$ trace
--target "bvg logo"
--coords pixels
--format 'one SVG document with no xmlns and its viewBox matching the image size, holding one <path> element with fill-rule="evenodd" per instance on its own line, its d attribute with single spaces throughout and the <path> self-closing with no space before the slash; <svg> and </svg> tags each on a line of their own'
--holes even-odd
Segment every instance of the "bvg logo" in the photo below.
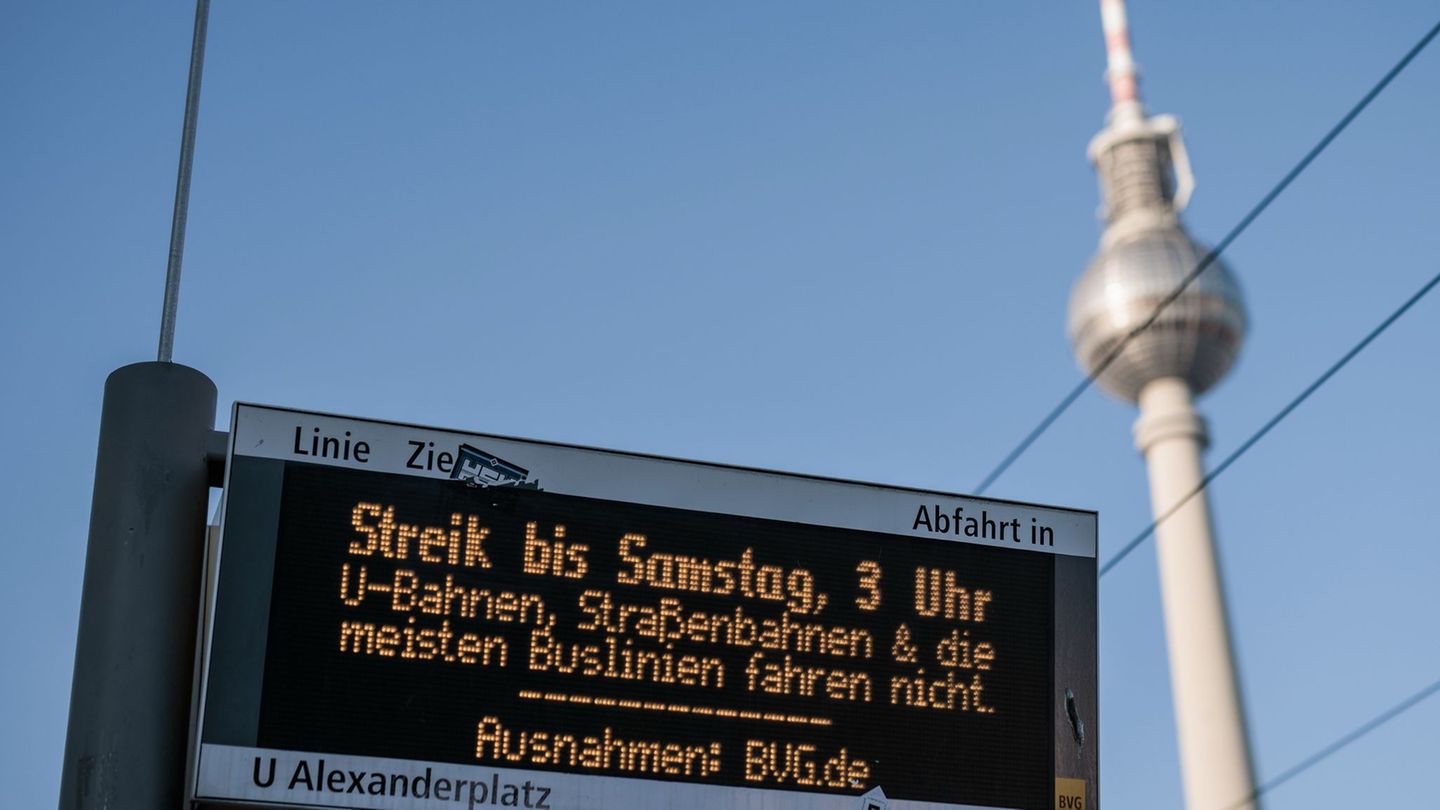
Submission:
<svg viewBox="0 0 1440 810">
<path fill-rule="evenodd" d="M 1086 790 L 1085 780 L 1075 779 L 1057 778 L 1055 787 L 1056 799 L 1055 810 L 1084 810 L 1084 802 Z"/>
</svg>

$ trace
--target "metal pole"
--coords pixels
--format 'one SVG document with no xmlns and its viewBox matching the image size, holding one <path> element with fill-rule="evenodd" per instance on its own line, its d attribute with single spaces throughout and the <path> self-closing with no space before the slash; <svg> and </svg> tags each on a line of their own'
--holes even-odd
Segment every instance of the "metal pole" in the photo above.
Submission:
<svg viewBox="0 0 1440 810">
<path fill-rule="evenodd" d="M 195 140 L 210 0 L 197 0 L 196 12 L 177 181 L 167 268 L 157 361 L 171 363 L 187 219 Z"/>
<path fill-rule="evenodd" d="M 1157 528 L 1157 550 L 1179 746 L 1187 807 L 1193 810 L 1256 809 L 1255 782 L 1207 496 L 1203 494 L 1188 501 Z M 1200 453 L 1207 441 L 1205 424 L 1193 407 L 1189 387 L 1181 378 L 1166 377 L 1148 383 L 1139 396 L 1141 415 L 1135 426 L 1136 443 L 1147 459 L 1154 513 L 1161 516 L 1196 490 L 1204 476 Z"/>
<path fill-rule="evenodd" d="M 206 451 L 215 419 L 216 387 L 204 374 L 183 365 L 155 362 L 129 365 L 112 372 L 105 385 L 59 806 L 60 810 L 178 810 L 184 801 L 185 767 L 210 474 Z"/>
</svg>

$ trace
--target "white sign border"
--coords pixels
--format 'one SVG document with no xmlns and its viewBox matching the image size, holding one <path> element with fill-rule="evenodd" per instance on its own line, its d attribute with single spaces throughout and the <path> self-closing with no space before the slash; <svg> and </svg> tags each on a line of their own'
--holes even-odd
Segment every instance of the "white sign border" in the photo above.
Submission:
<svg viewBox="0 0 1440 810">
<path fill-rule="evenodd" d="M 231 431 L 234 454 L 439 479 L 451 478 L 440 453 L 454 454 L 465 443 L 528 470 L 528 479 L 545 491 L 600 499 L 977 544 L 985 546 L 1093 558 L 1097 556 L 1097 513 L 1089 511 L 660 456 L 546 441 L 468 432 L 237 402 Z M 333 439 L 345 457 L 312 454 L 325 438 Z M 1040 526 L 1050 529 L 1051 544 L 1032 542 Z"/>
<path fill-rule="evenodd" d="M 470 810 L 468 795 L 463 801 L 457 793 L 444 799 L 364 795 L 352 797 L 347 793 L 351 771 L 364 774 L 366 783 L 374 773 L 411 781 L 429 770 L 431 787 L 438 780 L 486 785 L 519 786 L 527 782 L 548 788 L 550 810 L 589 810 L 596 807 L 622 806 L 636 810 L 775 810 L 857 810 L 861 796 L 758 788 L 738 789 L 727 785 L 655 780 L 607 775 L 527 770 L 517 768 L 289 751 L 207 744 L 198 777 L 196 799 L 201 802 L 339 810 Z M 312 784 L 322 778 L 318 764 L 323 761 L 326 773 L 345 772 L 341 791 L 289 786 L 302 760 Z M 889 810 L 1013 810 L 1008 808 L 888 799 Z M 276 758 L 272 784 L 260 788 L 254 776 L 261 769 L 256 760 L 267 761 Z M 474 808 L 505 806 L 493 801 L 487 788 L 484 802 L 476 801 Z M 347 799 L 343 803 L 327 798 L 337 794 Z M 270 777 L 268 761 L 262 770 Z"/>
</svg>

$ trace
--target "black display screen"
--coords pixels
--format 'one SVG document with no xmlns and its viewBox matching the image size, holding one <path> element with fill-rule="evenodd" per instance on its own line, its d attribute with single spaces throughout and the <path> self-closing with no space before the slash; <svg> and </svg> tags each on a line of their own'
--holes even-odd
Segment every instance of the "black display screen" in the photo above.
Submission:
<svg viewBox="0 0 1440 810">
<path fill-rule="evenodd" d="M 276 468 L 278 494 L 263 671 L 252 743 L 262 748 L 745 787 L 856 795 L 880 785 L 889 798 L 1006 807 L 1045 808 L 1054 803 L 1054 554 L 592 499 L 515 487 L 490 487 L 293 462 L 243 461 Z"/>
</svg>

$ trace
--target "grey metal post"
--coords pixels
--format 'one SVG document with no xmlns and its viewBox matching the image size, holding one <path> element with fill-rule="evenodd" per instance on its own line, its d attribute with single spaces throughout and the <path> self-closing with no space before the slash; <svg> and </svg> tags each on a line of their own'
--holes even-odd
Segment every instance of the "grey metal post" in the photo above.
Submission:
<svg viewBox="0 0 1440 810">
<path fill-rule="evenodd" d="M 59 810 L 178 810 L 184 801 L 184 775 L 210 475 L 206 453 L 215 419 L 217 392 L 213 381 L 195 369 L 172 363 L 146 362 L 114 370 L 105 385 Z"/>
</svg>

